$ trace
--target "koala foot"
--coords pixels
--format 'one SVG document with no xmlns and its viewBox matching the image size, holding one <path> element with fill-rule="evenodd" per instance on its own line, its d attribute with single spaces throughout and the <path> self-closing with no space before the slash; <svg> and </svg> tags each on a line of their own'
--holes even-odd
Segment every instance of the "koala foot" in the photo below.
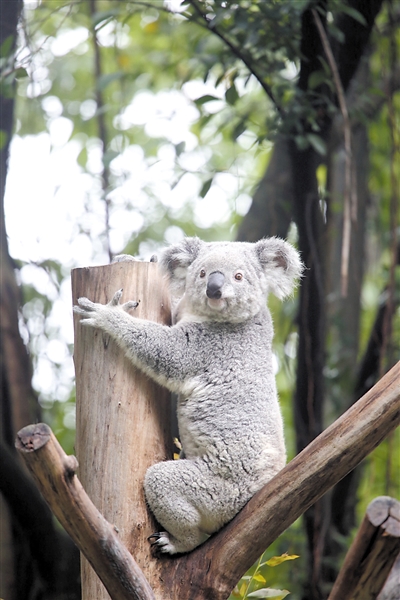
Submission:
<svg viewBox="0 0 400 600">
<path fill-rule="evenodd" d="M 130 255 L 124 254 L 121 254 L 114 256 L 112 260 L 112 263 L 123 262 L 139 262 L 143 260 L 143 259 Z M 158 262 L 158 256 L 154 253 L 150 258 L 150 262 Z"/>
<path fill-rule="evenodd" d="M 136 262 L 140 260 L 140 259 L 137 258 L 130 255 L 124 254 L 118 254 L 120 255 L 115 255 L 112 260 L 112 263 L 123 262 Z"/>
<path fill-rule="evenodd" d="M 151 535 L 147 538 L 150 543 L 151 547 L 152 554 L 156 556 L 164 554 L 174 554 L 178 552 L 175 547 L 170 541 L 170 537 L 168 532 L 163 531 L 161 532 L 156 532 Z"/>
</svg>

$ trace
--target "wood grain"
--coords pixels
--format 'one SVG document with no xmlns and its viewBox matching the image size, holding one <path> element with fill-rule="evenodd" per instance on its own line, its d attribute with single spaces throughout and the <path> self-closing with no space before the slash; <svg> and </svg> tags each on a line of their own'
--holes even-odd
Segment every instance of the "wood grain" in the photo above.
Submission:
<svg viewBox="0 0 400 600">
<path fill-rule="evenodd" d="M 147 537 L 158 529 L 146 506 L 143 490 L 144 475 L 150 464 L 172 457 L 172 443 L 170 431 L 171 413 L 169 394 L 132 366 L 123 353 L 106 333 L 80 325 L 79 318 L 75 317 L 75 336 L 74 359 L 76 376 L 77 412 L 76 450 L 79 465 L 79 477 L 87 493 L 104 517 L 115 525 L 121 539 L 132 553 L 148 579 L 154 583 L 160 579 L 160 563 L 150 557 L 150 546 Z M 157 263 L 124 262 L 105 266 L 75 269 L 72 273 L 73 303 L 82 295 L 96 302 L 107 303 L 118 289 L 124 288 L 122 301 L 139 300 L 139 307 L 131 312 L 134 316 L 166 324 L 170 322 L 169 297 L 165 282 L 158 270 Z M 110 598 L 87 562 L 82 560 L 83 600 L 101 600 Z"/>
</svg>

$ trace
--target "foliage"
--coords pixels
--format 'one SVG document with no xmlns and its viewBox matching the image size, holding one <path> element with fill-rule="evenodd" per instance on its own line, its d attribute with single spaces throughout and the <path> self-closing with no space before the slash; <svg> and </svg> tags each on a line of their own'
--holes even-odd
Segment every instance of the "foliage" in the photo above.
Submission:
<svg viewBox="0 0 400 600">
<path fill-rule="evenodd" d="M 276 567 L 284 562 L 293 560 L 300 557 L 297 555 L 290 555 L 286 553 L 279 556 L 274 556 L 268 560 L 264 560 L 266 553 L 264 553 L 255 566 L 252 573 L 243 577 L 235 588 L 231 595 L 231 599 L 239 598 L 245 600 L 248 598 L 274 598 L 277 600 L 283 600 L 290 592 L 283 590 L 261 587 L 267 583 L 267 576 L 265 567 Z"/>
</svg>

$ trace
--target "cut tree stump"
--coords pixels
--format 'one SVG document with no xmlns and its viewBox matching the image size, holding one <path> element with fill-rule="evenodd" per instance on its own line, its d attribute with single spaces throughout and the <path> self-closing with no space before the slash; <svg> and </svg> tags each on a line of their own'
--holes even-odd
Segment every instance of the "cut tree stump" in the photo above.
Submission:
<svg viewBox="0 0 400 600">
<path fill-rule="evenodd" d="M 390 497 L 383 496 L 375 499 L 370 503 L 355 539 L 346 556 L 341 570 L 329 596 L 328 600 L 375 600 L 382 588 L 393 566 L 400 551 L 400 502 Z M 399 583 L 399 595 L 400 599 L 400 580 Z"/>
<path fill-rule="evenodd" d="M 74 359 L 76 377 L 76 453 L 79 465 L 78 476 L 87 494 L 108 522 L 113 524 L 121 540 L 132 554 L 157 593 L 157 583 L 162 575 L 160 562 L 150 556 L 150 545 L 146 538 L 159 528 L 146 507 L 143 489 L 144 476 L 148 467 L 156 462 L 172 458 L 171 417 L 170 394 L 132 366 L 122 351 L 107 334 L 93 328 L 82 326 L 79 317 L 74 316 L 75 332 Z M 82 296 L 103 304 L 108 303 L 116 291 L 123 288 L 122 302 L 130 300 L 139 301 L 139 306 L 131 312 L 134 316 L 166 324 L 170 323 L 169 291 L 156 263 L 135 261 L 117 263 L 104 266 L 76 269 L 72 271 L 73 305 Z M 104 600 L 110 597 L 87 561 L 82 558 L 82 600 Z"/>
</svg>

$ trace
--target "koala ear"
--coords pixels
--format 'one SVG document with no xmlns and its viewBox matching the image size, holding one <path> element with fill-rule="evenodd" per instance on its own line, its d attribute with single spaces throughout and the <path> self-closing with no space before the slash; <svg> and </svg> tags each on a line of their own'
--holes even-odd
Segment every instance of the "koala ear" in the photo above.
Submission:
<svg viewBox="0 0 400 600">
<path fill-rule="evenodd" d="M 266 277 L 269 291 L 280 299 L 282 299 L 291 294 L 296 284 L 296 280 L 301 277 L 304 267 L 297 250 L 290 243 L 278 238 L 274 237 L 261 240 L 255 243 L 255 251 Z"/>
<path fill-rule="evenodd" d="M 171 293 L 178 295 L 183 295 L 185 288 L 186 277 L 187 269 L 197 257 L 201 248 L 204 244 L 199 238 L 195 237 L 182 239 L 184 240 L 167 248 L 162 252 L 159 263 L 162 270 L 169 278 L 171 287 Z"/>
</svg>

